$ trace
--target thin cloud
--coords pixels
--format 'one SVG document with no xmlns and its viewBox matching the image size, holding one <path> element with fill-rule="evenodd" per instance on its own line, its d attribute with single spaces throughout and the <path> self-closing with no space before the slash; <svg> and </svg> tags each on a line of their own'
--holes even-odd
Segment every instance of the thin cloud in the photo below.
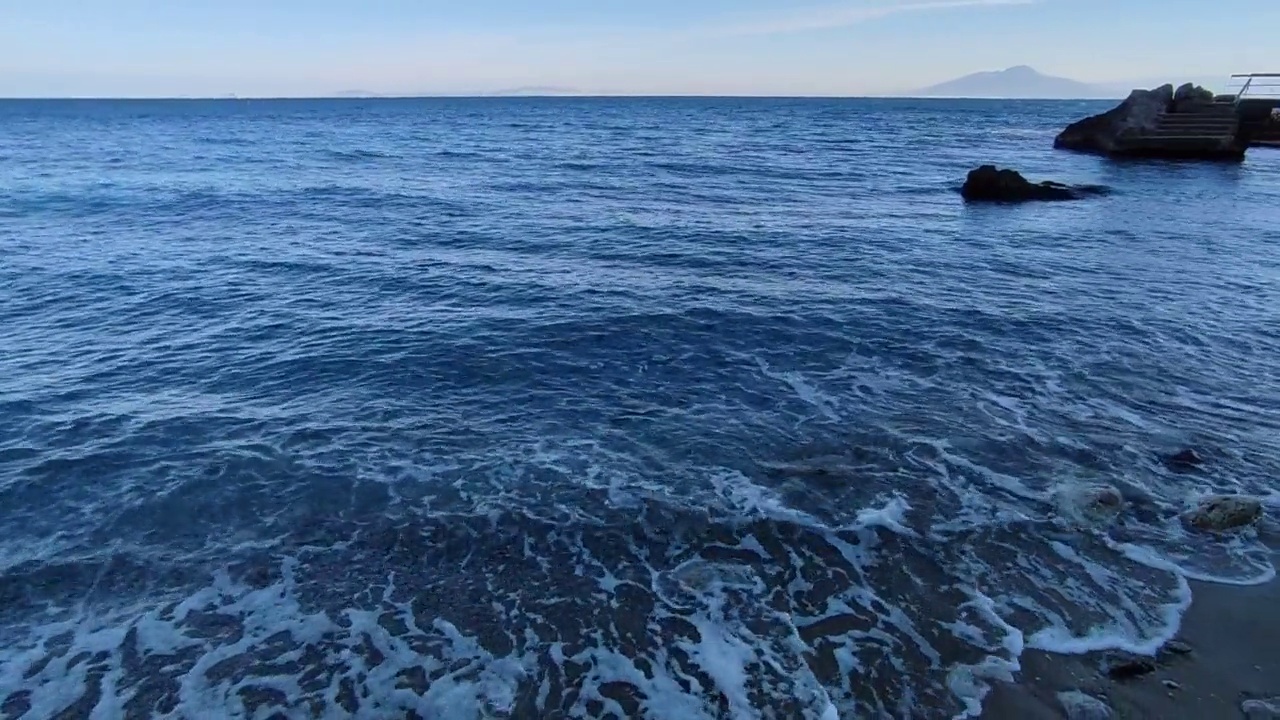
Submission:
<svg viewBox="0 0 1280 720">
<path fill-rule="evenodd" d="M 798 33 L 847 27 L 898 14 L 962 8 L 1023 5 L 1033 4 L 1039 0 L 921 0 L 913 2 L 841 4 L 814 8 L 799 12 L 737 23 L 709 26 L 702 29 L 704 35 L 725 36 L 753 36 Z"/>
</svg>

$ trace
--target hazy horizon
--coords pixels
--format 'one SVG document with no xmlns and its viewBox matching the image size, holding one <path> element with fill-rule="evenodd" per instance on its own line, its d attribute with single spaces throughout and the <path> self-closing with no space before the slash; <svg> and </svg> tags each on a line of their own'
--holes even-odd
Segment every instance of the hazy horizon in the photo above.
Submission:
<svg viewBox="0 0 1280 720">
<path fill-rule="evenodd" d="M 244 0 L 173 5 L 153 0 L 124 0 L 84 7 L 72 0 L 50 0 L 7 10 L 0 32 L 0 97 L 331 97 L 354 91 L 386 96 L 485 95 L 525 88 L 561 89 L 582 94 L 619 95 L 821 96 L 898 96 L 971 73 L 1028 64 L 1044 74 L 1105 86 L 1227 77 L 1232 72 L 1276 70 L 1280 59 L 1265 28 L 1280 26 L 1280 8 L 1252 0 L 1224 0 L 1210 8 L 1140 0 L 1119 9 L 1102 0 L 849 0 L 842 2 L 759 0 L 653 1 L 642 7 L 577 0 L 550 0 L 533 9 L 509 0 L 477 0 L 462 7 L 437 1 L 375 0 L 362 4 L 340 0 L 279 0 L 268 7 Z M 1231 43 L 1170 41 L 1190 37 L 1232 37 Z"/>
</svg>

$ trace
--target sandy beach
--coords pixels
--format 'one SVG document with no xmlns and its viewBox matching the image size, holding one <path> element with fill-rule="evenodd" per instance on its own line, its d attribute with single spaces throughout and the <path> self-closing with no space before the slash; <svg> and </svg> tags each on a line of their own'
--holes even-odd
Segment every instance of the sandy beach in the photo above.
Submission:
<svg viewBox="0 0 1280 720">
<path fill-rule="evenodd" d="M 1057 694 L 1077 690 L 1107 703 L 1115 719 L 1205 720 L 1280 717 L 1266 713 L 1246 715 L 1241 706 L 1248 699 L 1280 698 L 1280 580 L 1263 585 L 1242 587 L 1193 582 L 1194 603 L 1185 617 L 1179 639 L 1191 648 L 1190 654 L 1165 656 L 1151 673 L 1125 680 L 1112 680 L 1101 671 L 1106 653 L 1075 656 L 1053 655 L 1032 650 L 1023 655 L 1019 683 L 999 685 L 989 697 L 983 717 L 993 720 L 1012 718 L 1032 720 L 1067 718 Z"/>
</svg>

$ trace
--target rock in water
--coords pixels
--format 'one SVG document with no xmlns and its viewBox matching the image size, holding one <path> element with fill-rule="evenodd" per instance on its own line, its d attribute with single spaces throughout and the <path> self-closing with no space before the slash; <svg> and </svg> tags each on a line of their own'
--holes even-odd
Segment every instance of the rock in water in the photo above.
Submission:
<svg viewBox="0 0 1280 720">
<path fill-rule="evenodd" d="M 1110 720 L 1112 713 L 1110 708 L 1102 701 L 1094 697 L 1079 691 L 1070 691 L 1057 694 L 1058 700 L 1062 706 L 1068 720 Z"/>
<path fill-rule="evenodd" d="M 1203 464 L 1203 460 L 1193 449 L 1186 449 L 1178 453 L 1167 458 L 1166 463 L 1170 468 L 1181 470 L 1193 469 Z"/>
<path fill-rule="evenodd" d="M 1237 529 L 1251 525 L 1261 519 L 1263 511 L 1260 499 L 1244 496 L 1224 495 L 1206 497 L 1200 501 L 1199 505 L 1184 516 L 1184 521 L 1195 529 L 1216 532 L 1221 532 Z"/>
<path fill-rule="evenodd" d="M 1102 485 L 1104 486 L 1093 486 L 1086 489 L 1084 510 L 1089 514 L 1101 517 L 1111 517 L 1120 512 L 1125 505 L 1123 495 L 1116 487 Z"/>
<path fill-rule="evenodd" d="M 1126 501 L 1120 490 L 1110 485 L 1070 485 L 1056 492 L 1056 500 L 1061 514 L 1074 520 L 1094 524 L 1109 524 L 1125 509 Z"/>
<path fill-rule="evenodd" d="M 1099 194 L 1100 188 L 1080 187 L 1075 188 L 1052 182 L 1032 183 L 1016 171 L 1008 169 L 999 169 L 992 165 L 983 165 L 969 173 L 961 190 L 961 195 L 966 201 L 987 202 L 1012 202 L 1074 200 L 1089 194 Z"/>
<path fill-rule="evenodd" d="M 1175 92 L 1172 85 L 1165 85 L 1153 90 L 1135 90 L 1118 106 L 1107 112 L 1084 119 L 1070 125 L 1055 138 L 1054 148 L 1106 154 L 1117 151 L 1119 138 L 1125 135 L 1154 130 L 1163 114 L 1173 105 Z"/>
</svg>

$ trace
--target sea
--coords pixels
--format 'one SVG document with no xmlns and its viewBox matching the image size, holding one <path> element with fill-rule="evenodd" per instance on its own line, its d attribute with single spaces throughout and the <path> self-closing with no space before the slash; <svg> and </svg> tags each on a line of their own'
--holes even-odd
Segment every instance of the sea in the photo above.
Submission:
<svg viewBox="0 0 1280 720">
<path fill-rule="evenodd" d="M 435 98 L 426 100 L 0 101 L 0 718 L 52 718 L 635 718 L 692 719 L 977 718 L 991 684 L 1017 677 L 1023 652 L 1153 651 L 1176 634 L 1197 580 L 1249 585 L 1273 579 L 1280 488 L 1280 150 L 1254 149 L 1243 164 L 1120 162 L 1052 150 L 1055 132 L 1110 102 L 679 98 Z M 989 162 L 1041 179 L 1107 186 L 1108 194 L 1074 203 L 967 206 L 956 192 L 967 171 Z M 1237 534 L 1193 533 L 1180 516 L 1212 492 L 1260 496 L 1272 518 Z M 1098 516 L 1083 499 L 1101 485 L 1125 496 L 1119 516 Z M 1170 467 L 1165 458 L 1190 447 L 1205 459 L 1201 468 Z"/>
</svg>

